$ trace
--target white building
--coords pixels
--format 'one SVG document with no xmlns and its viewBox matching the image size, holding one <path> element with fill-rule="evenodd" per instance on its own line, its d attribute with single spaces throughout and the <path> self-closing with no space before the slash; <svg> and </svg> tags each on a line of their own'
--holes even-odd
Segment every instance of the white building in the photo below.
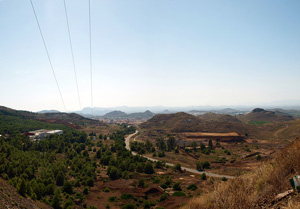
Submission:
<svg viewBox="0 0 300 209">
<path fill-rule="evenodd" d="M 51 135 L 56 134 L 60 135 L 64 133 L 63 132 L 62 130 L 49 130 L 41 129 L 39 130 L 33 131 L 26 133 L 27 137 L 28 135 L 30 139 L 42 139 L 47 136 Z"/>
</svg>

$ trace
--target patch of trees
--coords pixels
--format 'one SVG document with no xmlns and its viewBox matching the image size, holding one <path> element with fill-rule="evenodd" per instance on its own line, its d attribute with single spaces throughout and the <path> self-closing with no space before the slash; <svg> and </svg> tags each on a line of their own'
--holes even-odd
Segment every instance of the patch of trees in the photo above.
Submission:
<svg viewBox="0 0 300 209">
<path fill-rule="evenodd" d="M 143 155 L 141 154 L 150 153 L 154 153 L 156 151 L 152 143 L 148 140 L 147 139 L 146 143 L 143 143 L 135 141 L 130 143 L 130 147 L 132 151 L 137 152 L 137 153 Z"/>
<path fill-rule="evenodd" d="M 80 186 L 93 187 L 95 178 L 96 162 L 88 156 L 84 156 L 84 151 L 86 147 L 92 145 L 92 141 L 88 139 L 85 133 L 77 131 L 69 131 L 62 135 L 54 135 L 44 140 L 33 142 L 23 135 L 10 135 L 9 137 L 0 139 L 0 175 L 16 188 L 19 193 L 23 196 L 29 196 L 33 199 L 41 200 L 51 205 L 55 208 L 60 208 L 62 199 L 71 195 L 75 195 L 77 199 L 84 199 L 82 192 L 78 193 Z M 75 179 L 70 182 L 70 178 Z M 76 187 L 77 194 L 74 193 Z"/>
<path fill-rule="evenodd" d="M 156 144 L 157 148 L 161 151 L 171 151 L 176 149 L 177 145 L 175 138 L 172 136 L 168 136 L 167 143 L 164 142 L 166 141 L 162 138 L 157 138 L 156 140 Z"/>
<path fill-rule="evenodd" d="M 56 129 L 65 130 L 63 131 L 72 130 L 68 127 L 60 124 L 52 124 L 35 120 L 30 120 L 25 118 L 21 116 L 9 115 L 4 115 L 0 114 L 0 134 L 2 135 L 7 134 L 11 135 L 13 134 L 17 134 L 31 131 L 39 129 Z"/>
</svg>

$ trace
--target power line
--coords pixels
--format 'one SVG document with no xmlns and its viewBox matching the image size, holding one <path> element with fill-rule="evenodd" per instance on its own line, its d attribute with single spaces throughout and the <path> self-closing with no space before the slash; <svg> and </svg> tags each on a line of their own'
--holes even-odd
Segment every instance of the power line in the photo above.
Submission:
<svg viewBox="0 0 300 209">
<path fill-rule="evenodd" d="M 66 4 L 65 0 L 64 1 L 64 6 L 66 18 L 67 26 L 68 30 L 69 40 L 71 50 L 72 58 L 74 73 L 76 82 L 77 92 L 79 104 L 80 109 L 81 111 L 81 103 L 79 91 L 77 76 L 76 71 L 75 63 L 74 59 L 74 55 L 73 51 L 72 42 L 70 30 L 68 16 Z"/>
<path fill-rule="evenodd" d="M 31 4 L 35 17 L 40 33 L 47 55 L 52 71 L 53 75 L 55 79 L 58 90 L 64 107 L 65 111 L 66 113 L 67 111 L 62 95 L 61 92 L 56 76 L 49 54 L 46 43 L 45 42 L 41 28 L 38 20 L 34 6 L 32 2 L 32 0 L 30 0 Z"/>
<path fill-rule="evenodd" d="M 89 29 L 90 45 L 90 65 L 91 81 L 91 102 L 92 116 L 94 115 L 93 106 L 93 84 L 92 80 L 93 82 L 92 76 L 93 78 L 92 69 L 92 42 L 91 27 L 91 13 L 90 0 L 89 1 Z"/>
</svg>

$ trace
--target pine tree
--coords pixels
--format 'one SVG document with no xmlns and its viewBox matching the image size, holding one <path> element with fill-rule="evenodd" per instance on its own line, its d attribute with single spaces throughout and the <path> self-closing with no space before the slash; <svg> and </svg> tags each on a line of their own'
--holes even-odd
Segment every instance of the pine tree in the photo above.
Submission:
<svg viewBox="0 0 300 209">
<path fill-rule="evenodd" d="M 18 190 L 19 194 L 25 197 L 27 188 L 26 181 L 22 178 L 20 185 Z"/>
</svg>

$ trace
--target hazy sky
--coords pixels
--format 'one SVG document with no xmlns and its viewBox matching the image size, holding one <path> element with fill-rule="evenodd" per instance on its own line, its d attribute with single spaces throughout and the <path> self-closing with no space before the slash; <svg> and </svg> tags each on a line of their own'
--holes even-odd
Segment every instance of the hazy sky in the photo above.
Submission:
<svg viewBox="0 0 300 209">
<path fill-rule="evenodd" d="M 219 0 L 91 0 L 94 105 L 103 107 L 123 105 L 134 106 L 144 106 L 163 105 L 167 106 L 260 104 L 266 102 L 280 100 L 300 100 L 299 86 L 300 72 L 300 0 L 264 0 Z M 38 29 L 29 0 L 0 0 L 0 104 L 8 107 L 35 111 L 45 109 L 64 110 Z M 68 111 L 79 109 L 66 23 L 63 0 L 33 0 L 62 94 Z M 88 22 L 88 0 L 66 0 L 68 11 L 82 107 L 90 106 L 89 33 Z"/>
</svg>

